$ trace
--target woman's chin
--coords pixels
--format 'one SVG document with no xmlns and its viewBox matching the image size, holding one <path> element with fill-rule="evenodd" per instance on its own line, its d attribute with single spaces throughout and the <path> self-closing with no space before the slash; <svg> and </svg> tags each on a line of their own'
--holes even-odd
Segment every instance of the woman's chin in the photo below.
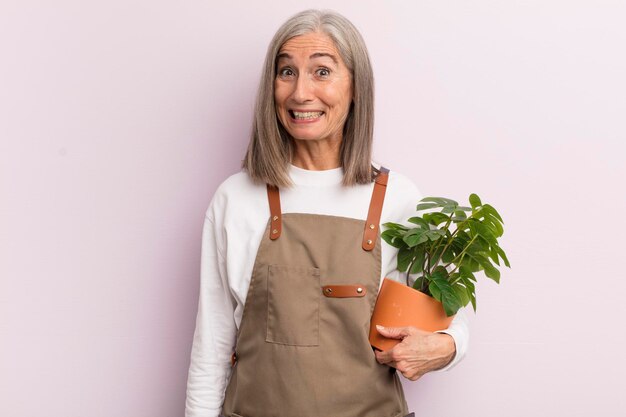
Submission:
<svg viewBox="0 0 626 417">
<path fill-rule="evenodd" d="M 292 137 L 297 140 L 307 141 L 311 141 L 323 139 L 323 135 L 315 134 L 312 132 L 290 131 L 292 132 L 289 132 Z"/>
</svg>

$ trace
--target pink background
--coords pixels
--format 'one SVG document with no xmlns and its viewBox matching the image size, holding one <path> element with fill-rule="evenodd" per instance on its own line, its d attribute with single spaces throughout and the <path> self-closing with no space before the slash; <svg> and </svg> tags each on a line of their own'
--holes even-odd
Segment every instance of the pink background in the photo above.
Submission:
<svg viewBox="0 0 626 417">
<path fill-rule="evenodd" d="M 248 140 L 252 105 L 264 53 L 272 34 L 286 18 L 305 7 L 331 7 L 348 16 L 362 32 L 370 51 L 376 75 L 376 160 L 411 177 L 425 194 L 449 196 L 463 201 L 474 191 L 500 210 L 507 224 L 503 242 L 514 268 L 504 271 L 500 286 L 486 279 L 478 285 L 478 314 L 470 311 L 471 337 L 468 357 L 449 373 L 428 374 L 417 382 L 403 381 L 411 407 L 418 416 L 618 416 L 624 411 L 623 374 L 625 275 L 623 271 L 626 199 L 624 186 L 626 67 L 624 1 L 404 1 L 230 2 L 145 0 L 75 1 L 8 0 L 0 6 L 0 416 L 15 417 L 182 417 L 199 282 L 200 240 L 204 212 L 217 185 L 237 170 Z"/>
</svg>

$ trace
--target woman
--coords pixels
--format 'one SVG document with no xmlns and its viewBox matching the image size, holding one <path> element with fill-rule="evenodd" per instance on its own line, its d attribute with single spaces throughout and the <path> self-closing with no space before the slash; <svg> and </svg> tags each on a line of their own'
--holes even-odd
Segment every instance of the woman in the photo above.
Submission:
<svg viewBox="0 0 626 417">
<path fill-rule="evenodd" d="M 396 250 L 380 240 L 380 224 L 390 221 L 402 222 L 415 213 L 415 205 L 421 197 L 413 183 L 404 176 L 372 162 L 373 77 L 367 51 L 360 34 L 348 20 L 333 12 L 308 10 L 295 15 L 282 25 L 269 45 L 257 99 L 252 138 L 240 173 L 231 176 L 218 187 L 207 211 L 203 233 L 201 292 L 187 388 L 186 416 L 377 417 L 403 417 L 409 412 L 396 369 L 412 381 L 429 371 L 451 369 L 463 356 L 469 339 L 466 315 L 460 309 L 449 328 L 432 334 L 410 327 L 378 330 L 383 334 L 403 341 L 387 352 L 375 352 L 368 343 L 369 320 L 383 276 L 403 280 L 396 268 Z"/>
</svg>

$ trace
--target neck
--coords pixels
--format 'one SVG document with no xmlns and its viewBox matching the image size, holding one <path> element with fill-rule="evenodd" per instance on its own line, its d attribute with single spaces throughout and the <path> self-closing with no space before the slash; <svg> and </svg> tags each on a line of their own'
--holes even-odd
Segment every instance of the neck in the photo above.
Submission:
<svg viewBox="0 0 626 417">
<path fill-rule="evenodd" d="M 341 140 L 302 140 L 294 139 L 295 147 L 295 152 L 291 162 L 295 166 L 304 169 L 316 171 L 334 169 L 341 166 L 339 154 Z"/>
</svg>

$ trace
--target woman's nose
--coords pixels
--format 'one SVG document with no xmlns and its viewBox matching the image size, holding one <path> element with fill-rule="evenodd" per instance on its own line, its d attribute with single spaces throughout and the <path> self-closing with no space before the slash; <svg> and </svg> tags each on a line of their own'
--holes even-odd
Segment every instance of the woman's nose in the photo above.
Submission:
<svg viewBox="0 0 626 417">
<path fill-rule="evenodd" d="M 306 76 L 299 76 L 295 84 L 294 90 L 292 94 L 292 98 L 297 102 L 303 102 L 310 101 L 314 99 L 314 89 L 313 82 Z"/>
</svg>

